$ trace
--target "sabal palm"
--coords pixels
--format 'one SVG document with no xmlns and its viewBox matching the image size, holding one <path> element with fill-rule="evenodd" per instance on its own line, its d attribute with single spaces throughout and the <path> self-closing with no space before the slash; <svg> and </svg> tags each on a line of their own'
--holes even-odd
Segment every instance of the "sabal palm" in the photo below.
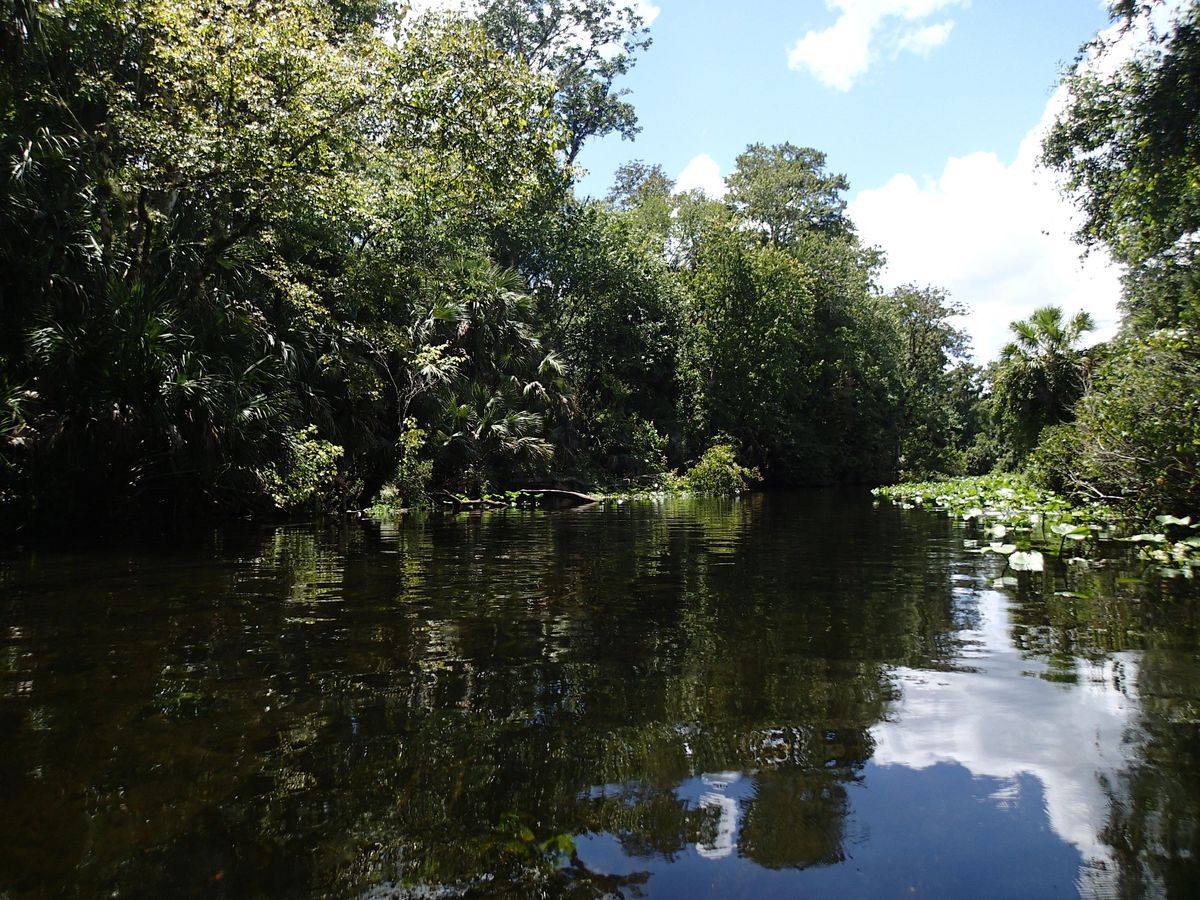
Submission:
<svg viewBox="0 0 1200 900">
<path fill-rule="evenodd" d="M 1020 357 L 1027 359 L 1060 357 L 1074 352 L 1083 335 L 1095 329 L 1095 322 L 1087 311 L 1080 311 L 1064 323 L 1062 309 L 1051 305 L 1039 308 L 1028 319 L 1011 322 L 1010 327 L 1016 339 L 1004 346 L 1001 355 L 1003 360 Z"/>
<path fill-rule="evenodd" d="M 1002 349 L 994 382 L 997 411 L 1018 453 L 1023 455 L 1033 448 L 1043 427 L 1071 421 L 1075 404 L 1085 391 L 1084 360 L 1076 347 L 1084 334 L 1095 329 L 1095 323 L 1087 312 L 1081 311 L 1065 321 L 1062 309 L 1054 306 L 1038 308 L 1028 319 L 1013 322 L 1010 326 L 1015 338 Z"/>
</svg>

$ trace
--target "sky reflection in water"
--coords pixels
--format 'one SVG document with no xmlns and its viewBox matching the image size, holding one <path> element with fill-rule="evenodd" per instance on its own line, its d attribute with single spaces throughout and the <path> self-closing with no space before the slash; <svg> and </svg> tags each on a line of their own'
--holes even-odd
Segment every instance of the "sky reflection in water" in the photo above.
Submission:
<svg viewBox="0 0 1200 900">
<path fill-rule="evenodd" d="M 768 869 L 738 855 L 738 840 L 743 810 L 756 800 L 757 772 L 708 773 L 681 783 L 675 793 L 688 806 L 718 811 L 717 835 L 671 860 L 627 858 L 612 835 L 587 837 L 579 852 L 594 870 L 618 873 L 670 871 L 669 896 L 770 896 L 801 888 L 811 896 L 1058 897 L 1113 897 L 1119 893 L 1114 855 L 1100 834 L 1109 819 L 1110 787 L 1132 758 L 1131 745 L 1137 742 L 1136 653 L 1118 653 L 1098 662 L 1076 659 L 1077 683 L 1067 684 L 1044 677 L 1051 671 L 1045 661 L 1021 653 L 1012 642 L 1008 597 L 994 590 L 959 588 L 960 600 L 975 607 L 977 627 L 962 632 L 966 670 L 937 671 L 898 667 L 893 673 L 900 690 L 885 719 L 871 728 L 874 754 L 847 789 L 847 824 L 834 858 L 795 862 L 804 872 Z M 833 870 L 807 867 L 834 862 Z M 648 894 L 658 895 L 652 878 Z"/>
<path fill-rule="evenodd" d="M 999 561 L 963 552 L 971 527 L 925 511 L 876 507 L 862 494 L 821 493 L 628 505 L 575 513 L 433 517 L 404 524 L 218 533 L 206 542 L 9 555 L 0 562 L 0 897 L 82 896 L 577 897 L 942 897 L 1187 896 L 1199 879 L 1200 631 L 1194 587 L 1123 577 L 1118 566 L 1077 574 L 1054 566 L 1002 592 L 991 588 Z"/>
</svg>

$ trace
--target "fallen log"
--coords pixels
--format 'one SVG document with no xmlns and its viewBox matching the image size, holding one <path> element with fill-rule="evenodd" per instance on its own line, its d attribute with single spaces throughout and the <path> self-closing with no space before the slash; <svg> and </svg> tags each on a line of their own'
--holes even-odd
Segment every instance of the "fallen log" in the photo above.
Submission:
<svg viewBox="0 0 1200 900">
<path fill-rule="evenodd" d="M 602 498 L 598 496 L 572 491 L 556 489 L 541 489 L 531 488 L 518 490 L 522 499 L 535 500 L 541 499 L 542 504 L 556 508 L 568 508 L 585 506 L 600 502 Z"/>
</svg>

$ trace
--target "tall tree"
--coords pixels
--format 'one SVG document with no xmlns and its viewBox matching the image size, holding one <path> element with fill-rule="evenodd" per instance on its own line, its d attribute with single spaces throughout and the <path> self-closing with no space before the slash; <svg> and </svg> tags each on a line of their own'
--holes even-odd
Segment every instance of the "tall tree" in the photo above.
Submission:
<svg viewBox="0 0 1200 900">
<path fill-rule="evenodd" d="M 497 45 L 525 60 L 534 72 L 550 78 L 556 90 L 555 110 L 570 133 L 565 153 L 569 163 L 574 161 L 586 140 L 615 132 L 630 140 L 639 130 L 633 106 L 625 100 L 629 90 L 615 87 L 616 80 L 630 71 L 639 52 L 649 48 L 651 41 L 643 19 L 632 5 L 620 5 L 614 0 L 475 0 L 465 5 L 480 9 L 480 19 L 488 35 Z"/>
<path fill-rule="evenodd" d="M 812 148 L 798 147 L 790 143 L 767 146 L 756 142 L 737 157 L 735 169 L 727 179 L 729 191 L 726 201 L 748 225 L 762 233 L 770 244 L 779 247 L 790 245 L 806 230 L 841 235 L 852 228 L 843 215 L 847 203 L 841 194 L 850 188 L 845 176 L 826 172 L 826 154 Z"/>
<path fill-rule="evenodd" d="M 960 409 L 964 382 L 962 374 L 955 371 L 955 365 L 968 357 L 968 334 L 951 323 L 951 319 L 964 313 L 966 308 L 949 298 L 944 290 L 910 284 L 898 288 L 888 296 L 892 310 L 897 319 L 902 346 L 900 352 L 899 467 L 908 476 L 920 476 L 937 473 L 956 474 L 965 464 L 961 454 L 965 428 Z"/>
<path fill-rule="evenodd" d="M 1104 245 L 1130 272 L 1127 301 L 1133 324 L 1151 328 L 1169 326 L 1183 320 L 1200 325 L 1196 265 L 1200 244 L 1200 114 L 1200 2 L 1182 3 L 1164 28 L 1159 26 L 1167 12 L 1161 0 L 1122 0 L 1113 5 L 1113 18 L 1122 26 L 1115 37 L 1100 37 L 1085 47 L 1066 79 L 1071 101 L 1044 141 L 1044 160 L 1067 175 L 1067 185 L 1084 215 L 1078 238 L 1087 245 Z M 1111 64 L 1119 43 L 1135 35 L 1145 35 L 1142 44 L 1125 63 Z"/>
</svg>

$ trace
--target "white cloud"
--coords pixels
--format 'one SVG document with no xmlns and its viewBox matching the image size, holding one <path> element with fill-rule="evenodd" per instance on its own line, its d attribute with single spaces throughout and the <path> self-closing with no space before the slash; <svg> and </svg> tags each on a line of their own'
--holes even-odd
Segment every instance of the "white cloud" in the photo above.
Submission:
<svg viewBox="0 0 1200 900">
<path fill-rule="evenodd" d="M 900 51 L 907 51 L 922 56 L 927 56 L 936 48 L 947 42 L 953 29 L 954 24 L 951 19 L 937 24 L 905 32 L 899 36 L 896 48 Z"/>
<path fill-rule="evenodd" d="M 727 189 L 719 167 L 715 160 L 707 154 L 702 154 L 693 158 L 676 178 L 676 190 L 680 192 L 698 189 L 712 199 L 721 199 L 725 194 Z"/>
<path fill-rule="evenodd" d="M 1070 238 L 1075 229 L 1074 209 L 1058 192 L 1053 176 L 1036 165 L 1042 136 L 1067 97 L 1060 88 L 1047 105 L 1042 121 L 1023 139 L 1014 163 L 1007 165 L 994 153 L 980 152 L 948 160 L 939 178 L 920 183 L 909 174 L 898 174 L 881 188 L 859 192 L 848 209 L 865 242 L 881 246 L 889 257 L 883 276 L 885 290 L 907 282 L 941 286 L 970 309 L 964 324 L 972 336 L 977 360 L 992 359 L 1009 339 L 1009 322 L 1026 317 L 1037 307 L 1053 303 L 1069 314 L 1084 308 L 1093 315 L 1099 327 L 1092 340 L 1106 339 L 1116 331 L 1120 272 L 1101 249 L 1081 259 L 1081 248 Z"/>
<path fill-rule="evenodd" d="M 636 0 L 633 5 L 635 11 L 644 20 L 644 25 L 648 27 L 657 19 L 661 12 L 661 8 L 645 0 Z"/>
<path fill-rule="evenodd" d="M 827 8 L 841 12 L 833 25 L 821 31 L 808 31 L 790 50 L 788 60 L 789 67 L 796 70 L 807 70 L 828 87 L 848 92 L 879 56 L 881 46 L 892 48 L 896 52 L 909 52 L 926 55 L 949 38 L 954 22 L 949 19 L 934 25 L 918 27 L 912 25 L 944 9 L 968 4 L 970 0 L 826 0 Z"/>
<path fill-rule="evenodd" d="M 1037 676 L 1050 667 L 1016 648 L 1010 636 L 1011 618 L 1006 597 L 994 591 L 980 591 L 978 628 L 960 635 L 971 654 L 963 661 L 974 666 L 972 671 L 931 672 L 900 668 L 894 673 L 902 694 L 883 721 L 872 728 L 875 764 L 922 769 L 948 761 L 962 766 L 978 777 L 1011 780 L 1015 789 L 1019 775 L 1030 774 L 1041 782 L 1047 816 L 1054 833 L 1077 848 L 1085 861 L 1077 888 L 1085 896 L 1112 896 L 1116 869 L 1110 848 L 1102 835 L 1112 800 L 1104 785 L 1120 786 L 1127 763 L 1128 737 L 1138 718 L 1137 680 L 1139 657 L 1133 653 L 1117 653 L 1100 662 L 1075 659 L 1078 684 L 1071 690 Z"/>
</svg>

